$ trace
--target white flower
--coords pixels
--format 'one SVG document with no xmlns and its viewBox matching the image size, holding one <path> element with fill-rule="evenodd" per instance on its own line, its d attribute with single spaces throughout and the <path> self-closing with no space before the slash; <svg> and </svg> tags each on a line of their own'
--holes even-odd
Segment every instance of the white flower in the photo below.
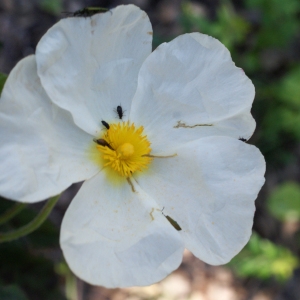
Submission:
<svg viewBox="0 0 300 300">
<path fill-rule="evenodd" d="M 257 194 L 264 182 L 265 161 L 257 148 L 238 139 L 251 137 L 256 125 L 250 113 L 254 95 L 254 87 L 243 71 L 235 66 L 227 49 L 217 39 L 198 33 L 186 34 L 160 46 L 151 54 L 152 29 L 147 15 L 134 5 L 118 7 L 106 13 L 87 18 L 69 18 L 61 20 L 44 35 L 37 47 L 36 54 L 20 61 L 10 74 L 1 96 L 0 109 L 1 146 L 0 151 L 0 193 L 5 197 L 24 202 L 35 202 L 60 193 L 73 183 L 86 180 L 65 214 L 61 229 L 60 243 L 67 261 L 73 272 L 88 283 L 110 287 L 120 287 L 151 284 L 162 279 L 180 265 L 184 246 L 205 262 L 213 265 L 226 263 L 241 250 L 250 237 Z"/>
</svg>

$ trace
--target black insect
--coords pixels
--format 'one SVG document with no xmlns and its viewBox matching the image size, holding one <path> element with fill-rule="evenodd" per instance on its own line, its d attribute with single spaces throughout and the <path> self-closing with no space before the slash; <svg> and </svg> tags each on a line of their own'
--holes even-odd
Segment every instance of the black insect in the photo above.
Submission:
<svg viewBox="0 0 300 300">
<path fill-rule="evenodd" d="M 246 141 L 248 140 L 242 137 L 240 137 L 239 140 L 244 142 L 248 142 Z"/>
<path fill-rule="evenodd" d="M 108 129 L 110 128 L 109 124 L 106 122 L 102 120 L 101 122 L 103 125 L 104 126 Z"/>
<path fill-rule="evenodd" d="M 78 10 L 72 13 L 65 12 L 63 13 L 70 15 L 68 16 L 81 17 L 89 17 L 99 13 L 103 13 L 108 11 L 110 9 L 99 7 L 85 7 L 85 8 Z"/>
<path fill-rule="evenodd" d="M 105 148 L 105 146 L 111 149 L 112 150 L 114 150 L 106 140 L 102 139 L 93 139 L 93 141 L 99 145 L 104 146 Z"/>
<path fill-rule="evenodd" d="M 121 119 L 122 119 L 124 115 L 124 112 L 121 106 L 120 105 L 116 107 L 118 108 L 115 109 L 115 111 L 118 115 L 120 120 Z"/>
<path fill-rule="evenodd" d="M 182 230 L 178 223 L 173 219 L 169 216 L 164 214 L 163 211 L 164 207 L 162 210 L 162 213 L 171 224 L 177 231 L 181 231 Z"/>
</svg>

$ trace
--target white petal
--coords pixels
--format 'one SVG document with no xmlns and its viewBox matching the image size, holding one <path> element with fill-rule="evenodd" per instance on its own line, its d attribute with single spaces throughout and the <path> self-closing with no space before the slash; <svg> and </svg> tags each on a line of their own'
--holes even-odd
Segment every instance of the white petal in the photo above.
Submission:
<svg viewBox="0 0 300 300">
<path fill-rule="evenodd" d="M 0 101 L 0 156 L 1 160 L 0 167 L 0 194 L 5 197 L 24 202 L 36 202 L 58 194 L 74 182 L 81 181 L 92 176 L 99 171 L 97 166 L 88 159 L 88 148 L 91 144 L 92 137 L 75 125 L 70 114 L 54 105 L 47 96 L 41 85 L 37 74 L 35 56 L 30 56 L 20 61 L 10 74 L 3 89 Z"/>
<path fill-rule="evenodd" d="M 37 47 L 37 55 L 38 73 L 45 90 L 53 101 L 59 106 L 71 112 L 75 122 L 78 126 L 93 135 L 97 129 L 102 128 L 101 120 L 108 122 L 117 120 L 118 116 L 114 110 L 120 103 L 124 110 L 129 111 L 132 99 L 136 89 L 138 72 L 142 63 L 151 52 L 152 34 L 152 28 L 146 13 L 133 5 L 120 6 L 105 13 L 97 14 L 89 18 L 78 17 L 63 19 L 51 28 L 43 37 Z"/>
<path fill-rule="evenodd" d="M 169 43 L 162 44 L 146 59 L 139 73 L 137 92 L 134 97 L 129 119 L 139 125 L 143 125 L 152 145 L 153 152 L 160 153 L 168 148 L 172 149 L 180 144 L 206 136 L 219 135 L 248 138 L 252 135 L 255 127 L 255 122 L 250 113 L 255 91 L 252 83 L 244 73 L 242 69 L 237 68 L 231 58 L 229 51 L 217 39 L 199 33 L 181 35 Z"/>
<path fill-rule="evenodd" d="M 172 228 L 155 203 L 137 185 L 135 193 L 124 179 L 124 184 L 116 186 L 108 181 L 106 173 L 102 172 L 91 179 L 85 182 L 68 209 L 62 222 L 60 242 L 63 252 L 69 266 L 77 276 L 91 284 L 102 285 L 108 287 L 119 287 L 149 285 L 162 279 L 179 266 L 182 258 L 183 248 L 182 240 L 178 232 Z"/>
<path fill-rule="evenodd" d="M 147 174 L 139 176 L 137 180 L 142 189 L 157 201 L 161 207 L 165 207 L 164 213 L 174 219 L 182 229 L 181 233 L 185 241 L 185 246 L 201 259 L 209 264 L 221 264 L 227 262 L 242 249 L 250 237 L 255 208 L 254 202 L 260 189 L 264 182 L 265 162 L 263 157 L 257 148 L 229 137 L 210 137 L 185 144 L 182 148 L 175 149 L 176 157 L 170 158 L 158 158 L 154 160 Z"/>
</svg>

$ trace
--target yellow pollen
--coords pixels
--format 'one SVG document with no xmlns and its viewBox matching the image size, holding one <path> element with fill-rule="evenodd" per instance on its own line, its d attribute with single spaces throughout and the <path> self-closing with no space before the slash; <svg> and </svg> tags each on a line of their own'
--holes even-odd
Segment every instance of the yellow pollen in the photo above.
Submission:
<svg viewBox="0 0 300 300">
<path fill-rule="evenodd" d="M 101 144 L 97 144 L 97 149 L 101 152 L 104 163 L 104 167 L 108 167 L 112 169 L 122 176 L 129 178 L 134 172 L 146 169 L 153 158 L 147 156 L 151 153 L 150 143 L 145 135 L 143 135 L 143 127 L 136 128 L 134 123 L 126 122 L 120 122 L 122 123 L 111 124 L 108 130 L 105 131 L 104 135 L 100 137 L 101 141 Z"/>
</svg>

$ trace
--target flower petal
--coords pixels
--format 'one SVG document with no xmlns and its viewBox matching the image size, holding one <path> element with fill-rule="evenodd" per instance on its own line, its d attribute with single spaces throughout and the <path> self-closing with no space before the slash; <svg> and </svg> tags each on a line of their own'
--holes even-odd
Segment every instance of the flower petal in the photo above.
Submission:
<svg viewBox="0 0 300 300">
<path fill-rule="evenodd" d="M 162 44 L 147 58 L 142 67 L 139 74 L 137 91 L 133 101 L 129 119 L 139 125 L 143 125 L 150 141 L 153 141 L 152 147 L 154 153 L 160 153 L 176 147 L 180 144 L 206 136 L 217 135 L 231 136 L 237 138 L 242 137 L 248 139 L 253 133 L 255 126 L 255 122 L 250 113 L 251 107 L 255 93 L 253 84 L 244 73 L 242 69 L 235 67 L 228 50 L 217 40 L 201 33 L 193 33 L 180 36 L 169 43 Z"/>
<path fill-rule="evenodd" d="M 70 205 L 63 219 L 60 241 L 67 263 L 76 275 L 91 284 L 102 285 L 108 287 L 119 287 L 149 285 L 162 279 L 179 266 L 181 261 L 184 248 L 180 235 L 174 230 L 158 208 L 155 202 L 136 186 L 136 192 L 132 191 L 130 185 L 125 181 L 123 185 L 117 187 L 107 179 L 106 172 L 102 172 L 85 182 Z"/>
<path fill-rule="evenodd" d="M 146 13 L 133 5 L 120 6 L 105 13 L 97 14 L 89 18 L 78 17 L 63 19 L 51 28 L 43 37 L 37 47 L 37 57 L 38 71 L 42 84 L 50 98 L 59 106 L 71 112 L 75 123 L 81 128 L 93 135 L 102 127 L 101 120 L 108 122 L 117 120 L 117 113 L 113 111 L 120 103 L 124 110 L 130 111 L 131 101 L 136 90 L 138 72 L 142 63 L 151 52 L 152 34 L 152 28 Z"/>
<path fill-rule="evenodd" d="M 58 194 L 74 182 L 81 181 L 92 176 L 99 171 L 97 166 L 88 159 L 88 148 L 91 144 L 93 138 L 75 125 L 70 114 L 54 105 L 49 99 L 41 85 L 37 74 L 35 56 L 29 56 L 19 62 L 9 75 L 3 90 L 0 101 L 0 128 L 1 132 L 0 139 L 0 155 L 1 159 L 0 168 L 0 194 L 5 197 L 24 202 L 36 202 Z"/>
<path fill-rule="evenodd" d="M 254 202 L 260 189 L 264 182 L 265 162 L 263 157 L 256 147 L 228 137 L 209 137 L 188 143 L 175 150 L 178 156 L 171 158 L 158 158 L 153 161 L 147 176 L 140 175 L 137 180 L 142 189 L 157 201 L 160 206 L 164 208 L 164 213 L 174 219 L 182 229 L 181 233 L 186 247 L 202 260 L 210 264 L 222 264 L 227 262 L 242 249 L 250 237 L 255 208 Z"/>
</svg>

